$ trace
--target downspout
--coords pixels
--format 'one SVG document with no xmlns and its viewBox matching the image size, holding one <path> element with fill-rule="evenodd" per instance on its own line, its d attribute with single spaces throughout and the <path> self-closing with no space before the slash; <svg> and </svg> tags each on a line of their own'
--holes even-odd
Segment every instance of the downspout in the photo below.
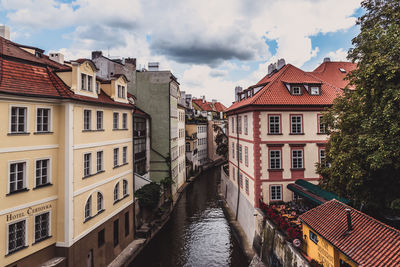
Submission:
<svg viewBox="0 0 400 267">
<path fill-rule="evenodd" d="M 135 104 L 132 113 L 132 151 L 133 177 L 133 221 L 133 229 L 134 239 L 136 235 L 136 210 L 135 191 L 135 174 L 136 170 L 135 159 L 135 146 L 134 148 L 135 142 L 134 144 L 135 138 L 135 118 L 134 120 L 136 109 L 136 107 Z"/>
<path fill-rule="evenodd" d="M 240 167 L 239 150 L 239 135 L 238 128 L 239 130 L 238 123 L 238 114 L 236 114 L 236 124 L 237 142 L 236 149 L 237 167 L 237 184 L 238 188 L 237 203 L 236 214 L 235 219 L 237 222 L 238 218 L 239 207 L 240 193 Z"/>
</svg>

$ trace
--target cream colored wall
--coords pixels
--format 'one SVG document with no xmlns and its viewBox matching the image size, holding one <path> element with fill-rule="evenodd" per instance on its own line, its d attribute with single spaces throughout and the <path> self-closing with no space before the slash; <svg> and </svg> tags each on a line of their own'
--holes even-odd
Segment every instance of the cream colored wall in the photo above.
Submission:
<svg viewBox="0 0 400 267">
<path fill-rule="evenodd" d="M 243 177 L 243 187 L 240 188 L 241 195 L 242 193 L 250 203 L 254 206 L 254 198 L 255 194 L 254 189 L 254 181 L 245 173 L 241 171 L 239 172 L 242 173 Z M 234 185 L 236 189 L 238 185 L 238 170 L 236 165 L 233 165 L 230 161 L 229 164 L 229 178 L 232 182 Z M 249 194 L 246 193 L 246 190 L 245 183 L 247 177 L 249 180 Z M 233 167 L 235 168 L 235 179 L 233 180 L 232 166 Z"/>
<path fill-rule="evenodd" d="M 270 185 L 282 185 L 283 201 L 286 202 L 293 200 L 293 192 L 288 189 L 287 190 L 287 185 L 291 183 L 294 183 L 294 181 L 283 181 L 269 182 L 263 181 L 262 184 L 262 192 L 263 198 L 265 203 L 268 203 L 270 198 L 270 190 L 269 192 Z M 318 181 L 309 181 L 309 182 L 314 184 L 318 184 Z"/>
<path fill-rule="evenodd" d="M 184 133 L 183 137 L 179 138 L 179 131 L 183 129 L 185 131 L 185 109 L 179 106 L 178 107 L 178 157 L 178 166 L 182 163 L 182 167 L 180 173 L 179 171 L 179 167 L 178 167 L 178 171 L 177 188 L 179 189 L 184 183 L 186 179 L 186 165 L 185 154 L 186 156 L 185 149 L 186 149 L 185 144 L 185 133 Z"/>
<path fill-rule="evenodd" d="M 57 76 L 60 77 L 67 86 L 72 87 L 72 81 L 73 83 L 72 75 L 73 77 L 72 73 L 74 72 L 70 72 L 70 71 L 68 72 L 56 72 Z M 74 82 L 75 84 L 75 89 L 76 87 L 76 82 L 77 84 L 76 78 Z M 74 73 L 76 74 L 76 70 Z"/>
</svg>

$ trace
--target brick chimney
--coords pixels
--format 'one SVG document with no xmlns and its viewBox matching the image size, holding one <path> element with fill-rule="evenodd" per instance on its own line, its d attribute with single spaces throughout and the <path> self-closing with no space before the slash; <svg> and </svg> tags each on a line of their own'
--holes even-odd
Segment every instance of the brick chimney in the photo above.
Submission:
<svg viewBox="0 0 400 267">
<path fill-rule="evenodd" d="M 351 214 L 351 210 L 349 208 L 345 208 L 347 209 L 344 211 L 346 211 L 347 221 L 347 232 L 351 232 L 353 230 L 352 223 Z"/>
<path fill-rule="evenodd" d="M 92 51 L 92 59 L 94 59 L 102 56 L 102 51 Z"/>
<path fill-rule="evenodd" d="M 0 36 L 8 40 L 10 40 L 10 28 L 8 26 L 4 25 L 0 26 Z"/>
</svg>

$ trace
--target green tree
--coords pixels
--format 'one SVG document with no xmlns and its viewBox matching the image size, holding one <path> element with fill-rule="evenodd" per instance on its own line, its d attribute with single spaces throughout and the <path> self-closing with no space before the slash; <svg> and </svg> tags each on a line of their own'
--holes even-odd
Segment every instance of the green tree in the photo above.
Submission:
<svg viewBox="0 0 400 267">
<path fill-rule="evenodd" d="M 355 90 L 345 90 L 343 95 L 335 100 L 332 108 L 325 114 L 324 118 L 330 129 L 330 138 L 326 149 L 327 157 L 330 167 L 319 166 L 318 171 L 323 177 L 321 184 L 327 189 L 333 191 L 342 196 L 352 199 L 356 207 L 363 206 L 381 208 L 389 208 L 392 202 L 400 198 L 400 4 L 399 0 L 368 0 L 361 3 L 366 13 L 358 19 L 357 23 L 360 27 L 360 34 L 352 40 L 354 47 L 349 51 L 348 58 L 357 64 L 358 68 L 347 76 Z"/>
<path fill-rule="evenodd" d="M 221 156 L 223 156 L 224 159 L 227 159 L 228 153 L 228 139 L 226 135 L 223 131 L 221 127 L 215 124 L 213 126 L 214 131 L 217 133 L 215 140 L 217 146 L 216 153 Z"/>
</svg>

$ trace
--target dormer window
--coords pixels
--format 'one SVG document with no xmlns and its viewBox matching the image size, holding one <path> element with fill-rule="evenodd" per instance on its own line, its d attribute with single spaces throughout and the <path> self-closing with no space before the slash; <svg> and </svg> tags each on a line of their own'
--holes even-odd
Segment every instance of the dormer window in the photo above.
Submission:
<svg viewBox="0 0 400 267">
<path fill-rule="evenodd" d="M 85 74 L 81 74 L 81 90 L 87 90 L 87 86 L 86 88 L 87 82 L 87 75 Z"/>
<path fill-rule="evenodd" d="M 125 86 L 118 85 L 118 97 L 121 98 L 125 98 Z"/>
<path fill-rule="evenodd" d="M 320 94 L 320 90 L 319 87 L 311 87 L 311 95 L 319 95 Z"/>
<path fill-rule="evenodd" d="M 88 91 L 90 91 L 91 93 L 92 89 L 92 76 L 89 76 L 88 74 L 88 87 L 87 85 Z"/>
<path fill-rule="evenodd" d="M 89 75 L 85 74 L 81 74 L 81 90 L 92 92 L 93 89 L 92 86 L 93 77 Z"/>
<path fill-rule="evenodd" d="M 292 87 L 292 94 L 295 95 L 301 95 L 301 88 L 298 86 L 294 87 Z"/>
</svg>

